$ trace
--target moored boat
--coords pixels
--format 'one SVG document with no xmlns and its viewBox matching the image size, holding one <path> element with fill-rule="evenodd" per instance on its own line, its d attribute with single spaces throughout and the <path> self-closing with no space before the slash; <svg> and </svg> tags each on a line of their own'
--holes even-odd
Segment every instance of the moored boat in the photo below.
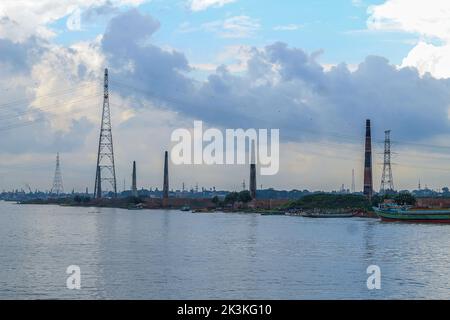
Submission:
<svg viewBox="0 0 450 320">
<path fill-rule="evenodd" d="M 389 222 L 399 222 L 422 223 L 446 223 L 450 224 L 450 210 L 440 209 L 442 210 L 434 209 L 415 209 L 407 207 L 393 206 L 388 206 L 390 207 L 373 208 L 382 221 Z"/>
<path fill-rule="evenodd" d="M 264 211 L 260 212 L 260 215 L 263 216 L 282 216 L 286 215 L 286 212 L 281 210 L 267 210 L 269 211 Z"/>
<path fill-rule="evenodd" d="M 304 213 L 306 214 L 302 214 L 301 216 L 309 218 L 350 218 L 355 216 L 355 214 L 353 213 Z"/>
</svg>

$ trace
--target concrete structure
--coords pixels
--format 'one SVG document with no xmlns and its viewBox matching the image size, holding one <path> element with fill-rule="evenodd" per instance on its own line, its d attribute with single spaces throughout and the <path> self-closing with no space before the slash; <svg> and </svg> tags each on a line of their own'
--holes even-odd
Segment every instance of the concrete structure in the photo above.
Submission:
<svg viewBox="0 0 450 320">
<path fill-rule="evenodd" d="M 420 208 L 450 208 L 450 198 L 417 198 L 417 201 L 416 206 Z"/>
<path fill-rule="evenodd" d="M 254 200 L 248 204 L 248 208 L 255 209 L 260 209 L 271 210 L 276 209 L 284 205 L 288 204 L 291 200 L 285 199 L 256 199 Z"/>
<path fill-rule="evenodd" d="M 365 151 L 364 174 L 364 188 L 363 192 L 366 197 L 371 198 L 373 194 L 373 190 L 372 169 L 372 154 L 371 131 L 371 121 L 366 119 L 366 126 L 365 147 Z"/>
<path fill-rule="evenodd" d="M 355 193 L 356 192 L 355 179 L 355 172 L 353 168 L 352 171 L 352 182 L 351 189 L 351 193 Z"/>
<path fill-rule="evenodd" d="M 150 209 L 158 209 L 162 208 L 167 209 L 179 209 L 185 206 L 187 206 L 194 210 L 195 209 L 211 209 L 215 208 L 215 204 L 212 201 L 212 199 L 204 199 L 182 198 L 169 198 L 165 199 L 157 198 L 149 198 L 144 200 L 144 207 Z"/>
<path fill-rule="evenodd" d="M 165 154 L 164 171 L 163 194 L 163 199 L 168 199 L 169 197 L 169 182 L 168 163 L 168 153 L 166 150 Z"/>
<path fill-rule="evenodd" d="M 132 196 L 134 197 L 138 197 L 137 185 L 136 176 L 136 163 L 137 162 L 133 161 L 132 182 Z"/>
</svg>

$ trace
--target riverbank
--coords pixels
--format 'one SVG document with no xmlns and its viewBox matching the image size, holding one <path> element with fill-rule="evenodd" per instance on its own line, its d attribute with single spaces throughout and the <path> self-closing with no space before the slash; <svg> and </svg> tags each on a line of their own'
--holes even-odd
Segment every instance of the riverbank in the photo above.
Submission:
<svg viewBox="0 0 450 320">
<path fill-rule="evenodd" d="M 327 209 L 311 209 L 307 210 L 299 209 L 287 209 L 286 206 L 272 209 L 265 209 L 259 208 L 238 206 L 222 207 L 217 207 L 208 199 L 203 200 L 199 199 L 177 199 L 175 206 L 174 201 L 170 202 L 170 199 L 139 199 L 135 198 L 121 199 L 103 199 L 84 201 L 76 201 L 71 198 L 55 198 L 53 199 L 40 199 L 18 202 L 18 204 L 27 205 L 57 205 L 65 207 L 84 207 L 113 208 L 133 210 L 170 210 L 191 211 L 195 213 L 211 213 L 215 212 L 259 214 L 263 216 L 272 216 L 281 215 L 302 216 L 309 214 L 321 215 L 332 214 L 340 214 L 352 212 L 354 217 L 375 218 L 379 217 L 372 211 L 356 210 L 331 208 Z"/>
<path fill-rule="evenodd" d="M 71 207 L 86 207 L 115 208 L 133 210 L 172 210 L 191 211 L 195 213 L 209 213 L 217 211 L 221 212 L 259 214 L 264 216 L 283 215 L 325 217 L 333 216 L 373 218 L 379 218 L 372 209 L 370 201 L 366 197 L 357 195 L 318 194 L 304 197 L 300 199 L 292 201 L 286 200 L 253 200 L 247 203 L 239 202 L 231 203 L 221 202 L 217 202 L 212 199 L 170 198 L 165 199 L 161 198 L 139 198 L 135 197 L 121 198 L 112 198 L 92 199 L 88 197 L 74 196 L 76 197 L 40 199 L 23 201 L 19 204 L 52 205 L 57 205 Z"/>
</svg>

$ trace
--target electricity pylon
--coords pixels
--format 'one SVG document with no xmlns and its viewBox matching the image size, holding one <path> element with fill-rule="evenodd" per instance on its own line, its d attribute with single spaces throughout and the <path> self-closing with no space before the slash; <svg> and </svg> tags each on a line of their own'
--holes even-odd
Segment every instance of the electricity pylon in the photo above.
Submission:
<svg viewBox="0 0 450 320">
<path fill-rule="evenodd" d="M 102 183 L 107 182 L 110 184 L 115 197 L 117 196 L 117 192 L 115 168 L 114 160 L 113 141 L 112 135 L 111 116 L 109 101 L 108 74 L 108 69 L 105 69 L 104 78 L 104 95 L 103 104 L 101 125 L 98 150 L 95 185 L 94 192 L 94 198 L 102 198 Z"/>
<path fill-rule="evenodd" d="M 384 194 L 388 192 L 393 192 L 394 190 L 394 185 L 391 164 L 391 149 L 390 130 L 386 131 L 385 132 L 385 139 L 384 160 L 382 178 L 380 192 L 382 194 Z"/>
<path fill-rule="evenodd" d="M 54 176 L 52 190 L 51 188 L 50 194 L 55 194 L 59 196 L 59 195 L 64 193 L 61 170 L 60 163 L 59 153 L 57 153 L 56 160 L 56 165 L 55 172 Z"/>
</svg>

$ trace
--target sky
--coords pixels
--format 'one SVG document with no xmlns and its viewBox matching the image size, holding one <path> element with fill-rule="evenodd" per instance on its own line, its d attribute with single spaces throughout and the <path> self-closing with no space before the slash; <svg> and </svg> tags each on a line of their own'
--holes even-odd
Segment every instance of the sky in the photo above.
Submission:
<svg viewBox="0 0 450 320">
<path fill-rule="evenodd" d="M 257 128 L 280 129 L 280 172 L 274 176 L 258 176 L 258 186 L 286 189 L 335 190 L 351 186 L 351 172 L 355 169 L 357 190 L 362 189 L 364 119 L 372 119 L 374 140 L 374 188 L 380 188 L 384 131 L 392 129 L 394 185 L 398 189 L 415 189 L 419 181 L 433 190 L 450 185 L 450 112 L 450 2 L 443 0 L 414 1 L 408 0 L 262 1 L 252 0 L 130 0 L 15 1 L 3 0 L 0 4 L 0 190 L 22 189 L 28 184 L 33 189 L 49 190 L 52 183 L 56 153 L 60 152 L 65 191 L 93 189 L 102 100 L 102 80 L 104 68 L 109 67 L 113 132 L 119 191 L 131 184 L 131 162 L 136 159 L 138 168 L 138 187 L 162 187 L 163 152 L 171 148 L 170 135 L 177 128 L 192 128 L 194 120 L 201 120 L 210 128 Z M 171 188 L 180 189 L 183 181 L 189 189 L 196 184 L 209 188 L 240 190 L 244 178 L 248 181 L 248 166 L 170 166 Z"/>
</svg>

